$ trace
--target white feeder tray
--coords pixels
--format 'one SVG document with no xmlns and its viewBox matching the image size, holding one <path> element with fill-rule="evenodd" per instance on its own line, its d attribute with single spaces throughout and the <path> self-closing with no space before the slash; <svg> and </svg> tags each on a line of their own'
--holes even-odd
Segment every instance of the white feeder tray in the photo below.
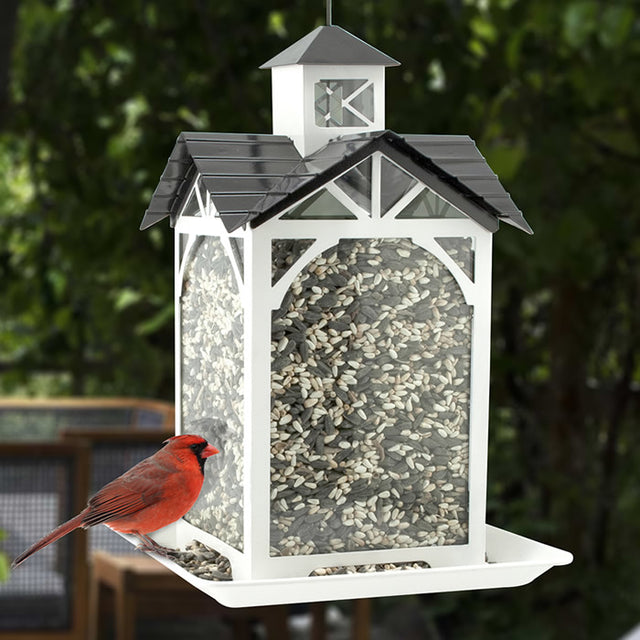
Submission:
<svg viewBox="0 0 640 640">
<path fill-rule="evenodd" d="M 297 578 L 215 581 L 198 578 L 174 562 L 153 553 L 149 554 L 179 576 L 223 605 L 229 607 L 244 607 L 404 595 L 419 593 L 434 593 L 520 586 L 527 584 L 552 567 L 570 564 L 573 558 L 571 553 L 520 536 L 486 524 L 486 546 L 488 562 L 474 565 L 386 571 Z M 170 545 L 174 543 L 183 548 L 195 539 L 210 546 L 210 541 L 203 532 L 182 520 L 152 536 L 160 543 Z M 135 544 L 135 538 L 123 536 Z"/>
</svg>

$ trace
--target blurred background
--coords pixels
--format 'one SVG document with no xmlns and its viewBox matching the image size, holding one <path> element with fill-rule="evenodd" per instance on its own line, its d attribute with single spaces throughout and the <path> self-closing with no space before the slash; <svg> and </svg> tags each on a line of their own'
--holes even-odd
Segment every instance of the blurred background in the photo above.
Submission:
<svg viewBox="0 0 640 640">
<path fill-rule="evenodd" d="M 640 621 L 640 434 L 637 423 L 640 383 L 640 4 L 634 0 L 359 0 L 335 0 L 333 21 L 403 63 L 387 71 L 387 127 L 397 132 L 470 134 L 535 231 L 530 237 L 504 225 L 495 237 L 488 523 L 570 550 L 576 556 L 572 566 L 554 569 L 529 586 L 518 589 L 379 600 L 374 603 L 375 622 L 387 638 L 476 639 L 618 638 Z M 1 0 L 0 15 L 0 396 L 141 396 L 173 401 L 173 234 L 166 224 L 141 232 L 137 229 L 177 136 L 182 130 L 270 133 L 270 75 L 258 66 L 325 21 L 323 1 L 143 0 Z"/>
</svg>

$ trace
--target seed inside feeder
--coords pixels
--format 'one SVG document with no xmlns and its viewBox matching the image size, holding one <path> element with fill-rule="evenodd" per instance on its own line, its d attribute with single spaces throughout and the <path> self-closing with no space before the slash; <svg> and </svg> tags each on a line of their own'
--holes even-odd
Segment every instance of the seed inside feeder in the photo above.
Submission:
<svg viewBox="0 0 640 640">
<path fill-rule="evenodd" d="M 465 544 L 468 536 L 468 433 L 471 312 L 455 279 L 438 259 L 406 238 L 346 240 L 312 260 L 295 278 L 272 318 L 271 409 L 271 555 L 298 555 L 367 549 Z M 287 255 L 273 254 L 276 272 L 287 267 Z"/>
<path fill-rule="evenodd" d="M 185 286 L 181 294 L 182 372 L 182 416 L 183 432 L 200 434 L 222 451 L 207 463 L 208 468 L 215 468 L 215 472 L 205 474 L 205 482 L 199 499 L 186 517 L 189 522 L 208 532 L 213 533 L 223 541 L 241 551 L 243 544 L 243 317 L 240 295 L 232 268 L 219 238 L 207 237 L 198 240 L 191 251 L 184 278 Z"/>
</svg>

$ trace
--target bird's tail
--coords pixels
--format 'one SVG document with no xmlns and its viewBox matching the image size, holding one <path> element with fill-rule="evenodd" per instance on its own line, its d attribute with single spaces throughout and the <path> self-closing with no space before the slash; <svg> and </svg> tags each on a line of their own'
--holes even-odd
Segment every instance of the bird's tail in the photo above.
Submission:
<svg viewBox="0 0 640 640">
<path fill-rule="evenodd" d="M 33 554 L 66 535 L 72 531 L 83 526 L 83 520 L 86 515 L 84 511 L 62 524 L 34 544 L 14 559 L 11 565 L 12 570 Z"/>
</svg>

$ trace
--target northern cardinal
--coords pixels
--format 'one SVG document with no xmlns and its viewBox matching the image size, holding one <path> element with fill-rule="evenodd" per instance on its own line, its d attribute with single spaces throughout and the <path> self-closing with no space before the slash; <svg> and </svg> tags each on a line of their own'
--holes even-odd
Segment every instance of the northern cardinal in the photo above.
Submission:
<svg viewBox="0 0 640 640">
<path fill-rule="evenodd" d="M 167 554 L 167 550 L 146 535 L 159 529 L 179 519 L 193 506 L 201 490 L 204 478 L 204 465 L 207 458 L 220 452 L 202 437 L 195 435 L 177 435 L 165 441 L 161 449 L 106 485 L 89 500 L 88 505 L 81 513 L 61 525 L 16 557 L 10 567 L 14 568 L 36 552 L 78 528 L 85 529 L 101 523 L 118 532 L 135 535 L 142 543 L 137 549 Z"/>
</svg>

